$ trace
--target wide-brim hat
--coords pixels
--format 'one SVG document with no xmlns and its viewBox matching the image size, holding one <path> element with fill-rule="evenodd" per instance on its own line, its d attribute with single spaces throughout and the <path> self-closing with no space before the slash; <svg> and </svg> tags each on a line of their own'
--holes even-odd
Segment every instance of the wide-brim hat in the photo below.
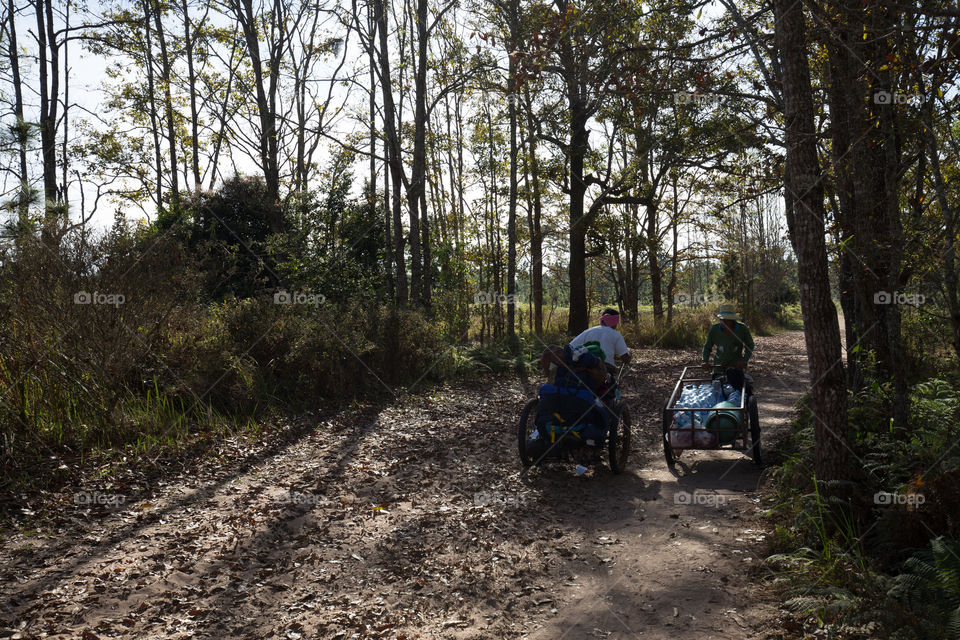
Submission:
<svg viewBox="0 0 960 640">
<path fill-rule="evenodd" d="M 716 317 L 722 320 L 728 319 L 738 321 L 742 319 L 737 312 L 733 308 L 726 307 L 719 310 Z"/>
</svg>

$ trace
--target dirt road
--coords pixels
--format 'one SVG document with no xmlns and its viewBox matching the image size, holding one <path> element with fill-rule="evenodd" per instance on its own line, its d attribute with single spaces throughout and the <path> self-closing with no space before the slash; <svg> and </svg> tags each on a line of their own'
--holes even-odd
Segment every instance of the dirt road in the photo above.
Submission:
<svg viewBox="0 0 960 640">
<path fill-rule="evenodd" d="M 135 476 L 101 485 L 91 478 L 48 500 L 42 525 L 7 535 L 0 550 L 0 638 L 400 638 L 677 638 L 775 638 L 775 607 L 752 603 L 750 582 L 766 532 L 757 516 L 760 472 L 740 453 L 686 452 L 675 474 L 668 471 L 659 448 L 659 408 L 691 353 L 644 349 L 625 388 L 634 419 L 632 455 L 627 472 L 615 477 L 602 467 L 577 477 L 568 467 L 540 468 L 521 481 L 515 445 L 515 419 L 534 387 L 519 380 L 482 381 L 445 389 L 416 388 L 388 403 L 307 419 L 258 441 L 227 442 L 219 455 L 159 482 Z M 807 378 L 802 333 L 792 332 L 758 339 L 753 371 L 766 440 L 785 427 Z"/>
</svg>

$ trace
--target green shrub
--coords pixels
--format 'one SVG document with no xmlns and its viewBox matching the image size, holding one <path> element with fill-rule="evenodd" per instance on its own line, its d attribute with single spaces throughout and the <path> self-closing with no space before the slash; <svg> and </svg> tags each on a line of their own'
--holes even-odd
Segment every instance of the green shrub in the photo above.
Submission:
<svg viewBox="0 0 960 640">
<path fill-rule="evenodd" d="M 837 482 L 845 499 L 823 500 L 813 473 L 813 421 L 809 409 L 804 409 L 789 435 L 778 447 L 784 462 L 773 471 L 777 502 L 771 513 L 777 526 L 773 556 L 768 560 L 791 585 L 783 590 L 790 608 L 807 617 L 814 617 L 832 633 L 852 638 L 955 638 L 960 592 L 960 550 L 956 541 L 960 510 L 960 452 L 953 447 L 960 410 L 960 395 L 948 381 L 937 377 L 917 384 L 910 389 L 909 424 L 897 430 L 889 421 L 892 388 L 870 374 L 863 390 L 851 398 L 849 413 L 851 446 L 858 462 L 858 482 Z M 888 504 L 875 498 L 878 491 L 914 497 L 911 502 Z M 918 553 L 900 569 L 903 550 L 928 547 L 932 550 Z M 931 534 L 946 537 L 930 541 Z"/>
<path fill-rule="evenodd" d="M 923 640 L 960 640 L 960 540 L 939 537 L 930 541 L 930 549 L 917 552 L 904 563 L 905 572 L 896 576 L 888 593 L 892 605 L 899 607 L 901 616 L 909 622 L 890 637 L 911 637 Z"/>
<path fill-rule="evenodd" d="M 310 408 L 393 393 L 452 375 L 456 368 L 455 357 L 434 324 L 418 312 L 392 309 L 366 297 L 338 303 L 278 304 L 271 292 L 211 301 L 210 272 L 178 234 L 143 228 L 117 228 L 99 239 L 68 235 L 55 250 L 26 234 L 10 247 L 0 270 L 0 395 L 0 464 L 6 482 L 20 482 L 32 466 L 54 452 L 70 459 L 90 450 L 175 444 L 192 433 L 218 434 L 264 412 Z M 98 299 L 81 304 L 73 297 L 84 292 Z"/>
<path fill-rule="evenodd" d="M 622 322 L 618 328 L 631 348 L 651 347 L 664 348 L 697 348 L 702 347 L 708 329 L 716 320 L 716 308 L 712 306 L 700 306 L 691 308 L 677 307 L 674 311 L 671 325 L 656 326 L 652 313 L 642 313 L 638 321 Z"/>
</svg>

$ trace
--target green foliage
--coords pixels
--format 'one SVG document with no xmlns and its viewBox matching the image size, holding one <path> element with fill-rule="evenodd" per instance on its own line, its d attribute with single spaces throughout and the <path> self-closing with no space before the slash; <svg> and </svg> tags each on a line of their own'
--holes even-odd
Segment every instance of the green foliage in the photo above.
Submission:
<svg viewBox="0 0 960 640">
<path fill-rule="evenodd" d="M 699 350 L 703 345 L 708 328 L 716 321 L 715 317 L 716 307 L 705 305 L 693 308 L 675 307 L 671 326 L 657 326 L 651 313 L 642 313 L 638 322 L 625 322 L 618 328 L 631 348 L 647 347 L 691 349 L 691 361 L 700 358 Z"/>
<path fill-rule="evenodd" d="M 733 301 L 748 322 L 777 316 L 785 307 L 799 303 L 799 291 L 796 279 L 796 263 L 784 256 L 785 246 L 764 247 L 756 243 L 746 247 L 731 244 L 721 258 L 720 290 L 727 300 Z"/>
<path fill-rule="evenodd" d="M 221 300 L 231 296 L 249 296 L 270 286 L 280 285 L 275 269 L 276 257 L 272 252 L 268 241 L 280 226 L 278 204 L 271 201 L 262 178 L 238 175 L 225 181 L 219 189 L 213 192 L 201 191 L 191 193 L 184 197 L 178 208 L 161 210 L 155 223 L 156 230 L 169 232 L 183 241 L 194 254 L 205 256 L 203 269 L 208 272 L 211 288 L 207 293 L 213 300 Z"/>
<path fill-rule="evenodd" d="M 770 512 L 778 524 L 770 563 L 786 580 L 785 597 L 790 608 L 847 637 L 935 638 L 952 637 L 950 623 L 958 607 L 958 558 L 956 538 L 960 505 L 956 490 L 960 477 L 960 452 L 955 451 L 956 425 L 960 417 L 960 394 L 947 379 L 935 378 L 918 383 L 910 389 L 909 425 L 897 429 L 889 420 L 892 391 L 889 384 L 870 376 L 862 390 L 851 398 L 849 414 L 853 454 L 863 461 L 863 474 L 856 483 L 847 481 L 829 487 L 817 482 L 813 472 L 813 434 L 815 420 L 806 408 L 778 452 L 784 461 L 773 471 L 778 503 Z M 904 565 L 903 571 L 891 579 L 884 572 L 898 572 L 903 549 L 926 547 L 931 534 L 949 536 L 929 542 L 933 551 L 920 553 Z M 911 501 L 889 504 L 875 498 L 880 493 L 911 497 Z M 917 609 L 919 601 L 930 607 Z"/>
<path fill-rule="evenodd" d="M 353 154 L 343 151 L 333 155 L 317 189 L 292 193 L 288 196 L 285 206 L 286 232 L 271 239 L 271 253 L 283 256 L 276 269 L 286 286 L 304 289 L 324 296 L 328 301 L 338 303 L 355 300 L 360 296 L 376 296 L 385 290 L 384 253 L 386 231 L 380 199 L 368 189 L 358 198 L 349 197 L 354 182 L 351 167 Z"/>
<path fill-rule="evenodd" d="M 904 563 L 905 572 L 895 577 L 888 593 L 890 599 L 909 608 L 910 626 L 900 629 L 900 633 L 912 633 L 921 640 L 960 640 L 960 540 L 939 537 L 930 541 L 930 549 L 917 552 Z"/>
<path fill-rule="evenodd" d="M 35 473 L 36 465 L 52 464 L 50 452 L 70 460 L 92 450 L 129 447 L 139 450 L 177 446 L 193 434 L 215 435 L 234 429 L 265 412 L 311 410 L 325 404 L 397 393 L 456 374 L 455 361 L 436 325 L 417 312 L 393 309 L 370 297 L 333 304 L 276 304 L 272 292 L 210 301 L 219 274 L 190 243 L 192 237 L 178 228 L 168 233 L 153 227 L 130 228 L 119 224 L 109 233 L 93 241 L 78 234 L 69 234 L 56 252 L 33 235 L 22 235 L 0 263 L 0 381 L 0 468 L 4 468 L 4 490 L 19 481 L 45 481 Z"/>
</svg>

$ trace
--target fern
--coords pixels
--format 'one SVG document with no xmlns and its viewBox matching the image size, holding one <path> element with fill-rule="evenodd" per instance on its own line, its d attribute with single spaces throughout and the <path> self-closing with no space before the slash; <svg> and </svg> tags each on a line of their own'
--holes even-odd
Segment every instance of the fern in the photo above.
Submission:
<svg viewBox="0 0 960 640">
<path fill-rule="evenodd" d="M 930 636 L 960 640 L 960 541 L 939 537 L 930 541 L 931 549 L 917 552 L 904 563 L 905 573 L 896 576 L 888 593 L 889 597 L 922 610 L 928 626 L 934 635 Z"/>
<path fill-rule="evenodd" d="M 854 610 L 860 603 L 860 599 L 847 589 L 839 587 L 825 586 L 815 589 L 809 589 L 800 594 L 785 601 L 784 606 L 787 610 L 807 615 L 816 615 L 820 621 L 834 621 L 842 614 Z"/>
</svg>

